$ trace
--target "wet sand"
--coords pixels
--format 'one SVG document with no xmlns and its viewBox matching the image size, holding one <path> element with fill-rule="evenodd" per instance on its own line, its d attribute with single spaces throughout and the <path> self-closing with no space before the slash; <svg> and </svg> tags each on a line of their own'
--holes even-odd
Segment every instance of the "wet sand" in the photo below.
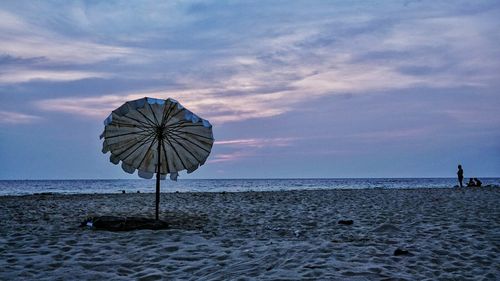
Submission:
<svg viewBox="0 0 500 281">
<path fill-rule="evenodd" d="M 464 189 L 403 189 L 337 190 L 220 193 L 183 193 L 161 194 L 161 216 L 168 221 L 177 220 L 172 229 L 156 231 L 142 230 L 127 232 L 96 231 L 78 225 L 86 216 L 99 215 L 154 216 L 154 194 L 38 195 L 0 197 L 0 280 L 162 280 L 321 280 L 500 280 L 500 188 Z M 410 252 L 406 255 L 395 256 L 394 251 L 399 248 Z M 354 220 L 353 225 L 339 225 L 338 220 Z"/>
</svg>

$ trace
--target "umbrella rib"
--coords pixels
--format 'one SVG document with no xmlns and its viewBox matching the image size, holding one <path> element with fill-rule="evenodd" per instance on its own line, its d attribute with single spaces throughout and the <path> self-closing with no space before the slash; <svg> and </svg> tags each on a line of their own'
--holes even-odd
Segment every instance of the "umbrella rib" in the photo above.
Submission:
<svg viewBox="0 0 500 281">
<path fill-rule="evenodd" d="M 168 128 L 173 128 L 173 129 L 185 127 L 194 127 L 192 126 L 204 127 L 203 124 L 199 123 L 193 123 L 192 121 L 188 120 L 181 120 L 167 127 Z"/>
<path fill-rule="evenodd" d="M 168 127 L 168 129 L 174 130 L 177 131 L 181 130 L 182 128 L 199 127 L 203 127 L 205 126 L 194 124 L 180 124 L 182 125 Z"/>
<path fill-rule="evenodd" d="M 141 166 L 147 155 L 147 154 L 151 148 L 157 140 L 157 138 L 154 138 L 154 139 L 151 143 L 143 157 L 140 162 L 138 166 L 138 168 Z"/>
<path fill-rule="evenodd" d="M 122 161 L 126 159 L 136 151 L 143 145 L 149 141 L 150 141 L 151 135 L 149 138 L 144 140 L 145 141 L 141 141 L 141 144 L 138 146 L 126 156 L 122 159 Z"/>
<path fill-rule="evenodd" d="M 173 136 L 178 137 L 188 142 L 189 142 L 194 145 L 208 153 L 210 153 L 210 151 L 205 149 L 205 148 L 202 147 L 198 144 L 194 142 L 189 139 L 183 137 L 175 133 L 171 132 L 170 134 L 169 132 L 169 136 L 171 134 Z"/>
<path fill-rule="evenodd" d="M 167 107 L 165 107 L 164 108 L 164 112 L 163 116 L 162 117 L 162 121 L 161 125 L 164 126 L 167 122 L 169 118 L 168 117 L 168 116 L 173 108 L 173 103 L 170 103 L 169 106 L 168 106 L 168 110 L 165 110 L 165 108 L 167 108 Z"/>
<path fill-rule="evenodd" d="M 180 121 L 175 124 L 168 127 L 169 128 L 189 127 L 205 127 L 201 124 L 195 123 L 191 123 L 191 121 L 183 121 L 185 122 Z"/>
<path fill-rule="evenodd" d="M 165 138 L 165 140 L 169 143 L 171 148 L 173 149 L 180 161 L 183 167 L 183 169 L 187 169 L 183 161 L 175 147 L 174 147 L 168 138 Z"/>
<path fill-rule="evenodd" d="M 154 120 L 155 118 L 156 123 L 155 123 L 157 126 L 160 125 L 160 122 L 159 122 L 153 109 L 152 108 L 151 104 L 149 102 L 147 103 L 150 109 L 153 114 Z"/>
<path fill-rule="evenodd" d="M 164 125 L 165 115 L 169 108 L 170 108 L 170 103 L 168 107 L 166 106 L 163 107 L 161 122 L 160 123 L 162 127 Z"/>
<path fill-rule="evenodd" d="M 171 138 L 172 141 L 174 141 L 186 151 L 193 157 L 196 161 L 201 162 L 194 154 L 178 141 L 174 138 Z"/>
<path fill-rule="evenodd" d="M 179 111 L 178 111 L 169 117 L 171 118 L 175 117 L 177 115 L 185 109 L 186 108 L 181 108 L 183 109 L 179 109 Z"/>
<path fill-rule="evenodd" d="M 135 110 L 140 114 L 144 117 L 144 118 L 148 120 L 149 122 L 148 124 L 153 127 L 157 127 L 157 125 L 150 119 L 139 110 Z"/>
<path fill-rule="evenodd" d="M 132 124 L 128 123 L 124 123 L 113 121 L 115 122 L 112 122 L 111 126 L 113 125 L 123 127 L 130 127 L 143 129 L 146 128 L 141 125 Z"/>
<path fill-rule="evenodd" d="M 126 115 L 122 116 L 123 117 L 128 118 L 142 124 L 146 127 L 152 128 L 155 127 L 150 124 L 146 122 L 144 122 L 140 120 L 136 119 Z"/>
<path fill-rule="evenodd" d="M 145 131 L 143 132 L 132 132 L 126 133 L 115 135 L 105 137 L 105 139 L 107 139 L 123 136 L 135 134 L 143 136 L 149 136 L 150 134 L 150 132 Z M 143 134 L 146 133 L 147 133 L 147 135 Z"/>
<path fill-rule="evenodd" d="M 124 153 L 136 145 L 139 144 L 141 145 L 150 140 L 148 139 L 151 138 L 152 135 L 144 135 L 141 139 L 130 146 L 128 147 L 124 150 L 117 154 L 116 157 L 119 157 Z M 146 140 L 147 139 L 149 140 Z"/>
<path fill-rule="evenodd" d="M 169 130 L 169 132 L 173 132 L 182 133 L 189 134 L 195 136 L 196 136 L 210 140 L 214 140 L 213 139 L 205 136 L 190 132 L 177 130 L 178 129 L 172 129 L 174 130 Z"/>
<path fill-rule="evenodd" d="M 162 143 L 163 151 L 165 159 L 167 173 L 171 172 L 169 170 L 168 158 L 167 157 L 166 148 L 164 143 Z"/>
<path fill-rule="evenodd" d="M 135 128 L 141 130 L 141 131 L 137 133 L 147 132 L 153 132 L 153 128 L 140 126 L 141 125 L 135 125 L 123 123 L 114 122 L 114 123 L 109 126 L 123 127 L 130 128 Z"/>
</svg>

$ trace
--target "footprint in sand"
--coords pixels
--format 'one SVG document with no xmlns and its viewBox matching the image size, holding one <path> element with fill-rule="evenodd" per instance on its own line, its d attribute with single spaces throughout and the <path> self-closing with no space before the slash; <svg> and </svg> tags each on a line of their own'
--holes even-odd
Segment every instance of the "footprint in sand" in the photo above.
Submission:
<svg viewBox="0 0 500 281">
<path fill-rule="evenodd" d="M 391 233 L 400 232 L 401 230 L 397 227 L 391 224 L 382 224 L 371 231 L 381 233 Z"/>
</svg>

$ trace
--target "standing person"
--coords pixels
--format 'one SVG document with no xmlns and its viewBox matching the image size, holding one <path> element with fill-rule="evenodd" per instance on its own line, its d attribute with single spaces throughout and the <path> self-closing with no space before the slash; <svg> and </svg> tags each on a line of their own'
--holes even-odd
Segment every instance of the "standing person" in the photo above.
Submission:
<svg viewBox="0 0 500 281">
<path fill-rule="evenodd" d="M 458 165 L 458 173 L 457 171 L 458 180 L 461 188 L 462 186 L 463 188 L 463 178 L 464 180 L 463 174 L 463 170 L 461 165 Z"/>
</svg>

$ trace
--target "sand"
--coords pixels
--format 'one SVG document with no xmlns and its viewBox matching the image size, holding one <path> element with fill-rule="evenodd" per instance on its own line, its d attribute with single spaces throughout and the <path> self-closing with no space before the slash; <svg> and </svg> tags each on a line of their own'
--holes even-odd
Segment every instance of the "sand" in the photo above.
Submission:
<svg viewBox="0 0 500 281">
<path fill-rule="evenodd" d="M 79 227 L 80 222 L 88 215 L 154 215 L 154 194 L 60 195 L 0 196 L 0 280 L 178 280 L 452 280 L 500 280 L 500 188 L 482 188 L 478 189 L 394 189 L 217 193 L 182 193 L 162 194 L 161 200 L 162 216 L 167 220 L 178 219 L 174 229 L 157 231 L 143 230 L 128 232 L 97 231 Z M 394 256 L 394 251 L 398 248 L 409 251 L 408 255 Z M 351 225 L 339 225 L 338 220 L 350 219 L 355 222 Z"/>
</svg>

